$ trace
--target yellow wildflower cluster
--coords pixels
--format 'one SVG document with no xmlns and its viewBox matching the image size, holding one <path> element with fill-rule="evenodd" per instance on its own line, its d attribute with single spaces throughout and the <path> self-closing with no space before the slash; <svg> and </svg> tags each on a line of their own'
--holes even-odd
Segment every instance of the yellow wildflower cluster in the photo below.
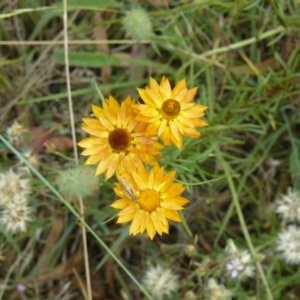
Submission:
<svg viewBox="0 0 300 300">
<path fill-rule="evenodd" d="M 83 118 L 82 130 L 92 135 L 80 141 L 78 145 L 84 149 L 81 155 L 88 156 L 85 165 L 98 164 L 95 176 L 104 173 L 107 180 L 116 173 L 118 180 L 114 191 L 120 198 L 110 206 L 121 210 L 118 216 L 117 223 L 126 223 L 132 221 L 129 232 L 134 235 L 146 231 L 152 240 L 156 234 L 169 233 L 169 224 L 167 219 L 182 222 L 178 212 L 189 201 L 179 195 L 185 190 L 182 184 L 174 183 L 175 171 L 165 174 L 164 168 L 159 166 L 158 159 L 162 157 L 160 151 L 164 146 L 160 143 L 159 138 L 167 146 L 174 144 L 178 149 L 182 149 L 182 135 L 196 138 L 201 135 L 194 127 L 207 126 L 206 122 L 201 118 L 208 107 L 192 102 L 198 88 L 187 89 L 185 78 L 180 80 L 172 90 L 169 80 L 163 76 L 160 84 L 151 78 L 149 87 L 137 90 L 144 103 L 143 105 L 128 97 L 120 104 L 111 96 L 103 102 L 103 108 L 92 105 L 92 110 L 96 118 Z M 148 172 L 144 164 L 152 165 L 152 169 Z"/>
</svg>

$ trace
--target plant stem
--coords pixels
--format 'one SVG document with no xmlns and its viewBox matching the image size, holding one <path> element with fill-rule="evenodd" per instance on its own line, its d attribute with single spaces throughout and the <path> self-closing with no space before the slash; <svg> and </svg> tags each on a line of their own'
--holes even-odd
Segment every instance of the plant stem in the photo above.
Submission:
<svg viewBox="0 0 300 300">
<path fill-rule="evenodd" d="M 246 225 L 245 221 L 236 191 L 234 183 L 232 177 L 230 173 L 230 168 L 229 166 L 223 157 L 217 149 L 216 150 L 217 156 L 220 161 L 221 162 L 224 169 L 232 196 L 232 197 L 238 217 L 240 225 L 249 249 L 254 259 L 258 258 L 257 257 L 257 254 L 252 242 L 249 232 Z M 266 289 L 267 295 L 269 300 L 273 300 L 273 297 L 268 283 L 260 262 L 256 262 L 256 266 L 264 285 Z"/>
</svg>

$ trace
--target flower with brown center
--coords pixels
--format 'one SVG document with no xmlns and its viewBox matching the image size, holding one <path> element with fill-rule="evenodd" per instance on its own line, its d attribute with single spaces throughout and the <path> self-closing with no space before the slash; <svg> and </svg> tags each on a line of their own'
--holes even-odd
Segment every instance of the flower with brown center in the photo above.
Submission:
<svg viewBox="0 0 300 300">
<path fill-rule="evenodd" d="M 135 234 L 142 233 L 146 230 L 149 237 L 153 239 L 156 233 L 160 235 L 163 233 L 169 233 L 169 228 L 168 219 L 181 223 L 181 218 L 177 211 L 182 210 L 184 205 L 189 202 L 186 198 L 179 196 L 185 189 L 182 184 L 173 182 L 175 177 L 176 170 L 164 175 L 164 168 L 157 165 L 148 173 L 144 166 L 140 165 L 138 169 L 130 174 L 123 174 L 122 181 L 116 185 L 115 192 L 120 198 L 111 205 L 114 208 L 123 210 L 118 215 L 117 223 L 126 223 L 132 221 L 130 228 L 130 234 L 137 235 Z M 130 194 L 126 187 L 130 187 Z"/>
<path fill-rule="evenodd" d="M 95 176 L 105 172 L 106 179 L 110 178 L 116 171 L 121 172 L 125 170 L 133 170 L 143 163 L 154 165 L 157 163 L 157 159 L 161 157 L 159 150 L 162 149 L 162 145 L 158 143 L 154 137 L 146 136 L 145 129 L 147 124 L 141 122 L 136 119 L 136 113 L 132 106 L 136 102 L 128 97 L 120 104 L 111 96 L 103 102 L 103 108 L 92 105 L 93 112 L 96 118 L 83 118 L 83 122 L 82 129 L 92 136 L 79 141 L 78 145 L 84 149 L 81 155 L 89 156 L 85 163 L 87 165 L 98 164 Z"/>
<path fill-rule="evenodd" d="M 145 104 L 136 104 L 134 107 L 138 113 L 137 120 L 148 123 L 147 130 L 147 134 L 154 136 L 160 136 L 165 145 L 175 144 L 180 150 L 182 147 L 182 136 L 188 136 L 196 138 L 200 136 L 200 133 L 194 127 L 206 126 L 208 124 L 203 120 L 199 118 L 204 116 L 204 112 L 207 108 L 207 106 L 202 105 L 191 102 L 197 91 L 196 87 L 187 90 L 185 79 L 180 80 L 172 90 L 168 79 L 164 77 L 159 85 L 153 78 L 150 78 L 150 87 L 146 87 L 145 89 L 137 89 Z"/>
</svg>

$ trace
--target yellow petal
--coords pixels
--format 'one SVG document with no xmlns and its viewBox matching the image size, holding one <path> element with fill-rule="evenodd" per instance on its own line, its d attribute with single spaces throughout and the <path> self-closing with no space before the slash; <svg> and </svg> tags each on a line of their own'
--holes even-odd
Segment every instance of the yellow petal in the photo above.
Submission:
<svg viewBox="0 0 300 300">
<path fill-rule="evenodd" d="M 77 143 L 77 145 L 83 148 L 87 148 L 93 145 L 103 144 L 101 143 L 103 143 L 103 139 L 98 137 L 90 137 L 86 138 Z"/>
<path fill-rule="evenodd" d="M 84 165 L 90 165 L 98 163 L 102 158 L 100 157 L 102 157 L 101 154 L 97 154 L 89 156 L 87 160 L 85 161 Z"/>
<path fill-rule="evenodd" d="M 142 164 L 138 166 L 138 174 L 139 174 L 141 178 L 144 183 L 145 186 L 147 186 L 149 175 L 146 169 L 143 164 Z"/>
<path fill-rule="evenodd" d="M 190 89 L 186 92 L 186 93 L 182 101 L 186 103 L 190 102 L 195 96 L 197 92 L 197 87 L 195 87 Z"/>
<path fill-rule="evenodd" d="M 196 138 L 198 138 L 200 135 L 199 131 L 198 131 L 194 128 L 185 128 L 184 131 L 184 135 Z"/>
<path fill-rule="evenodd" d="M 117 168 L 119 164 L 120 155 L 117 153 L 112 153 L 111 155 L 111 159 L 108 166 L 106 173 L 106 178 L 108 178 L 112 177 L 114 173 L 115 173 Z"/>
<path fill-rule="evenodd" d="M 104 117 L 104 115 L 105 115 L 103 110 L 102 108 L 92 104 L 92 110 L 95 116 L 99 119 L 100 117 Z"/>
<path fill-rule="evenodd" d="M 143 180 L 137 172 L 132 172 L 132 175 L 135 182 L 135 184 L 140 190 L 143 189 L 147 188 L 147 182 L 144 182 Z"/>
<path fill-rule="evenodd" d="M 159 218 L 161 222 L 162 226 L 169 227 L 168 224 L 168 222 L 165 216 L 162 211 L 162 208 L 157 208 L 156 211 Z"/>
<path fill-rule="evenodd" d="M 132 104 L 137 103 L 132 99 L 130 99 L 132 98 L 128 95 L 122 102 L 122 104 L 124 104 L 128 107 L 130 107 Z"/>
<path fill-rule="evenodd" d="M 105 107 L 105 106 L 103 103 L 105 115 L 104 116 L 100 116 L 99 119 L 99 120 L 101 119 L 105 119 L 109 120 L 109 121 L 113 126 L 117 126 L 116 125 L 118 114 L 108 107 Z"/>
<path fill-rule="evenodd" d="M 100 123 L 108 130 L 111 131 L 115 129 L 114 127 L 106 118 L 102 117 L 100 118 L 99 119 Z"/>
<path fill-rule="evenodd" d="M 164 168 L 162 167 L 160 168 L 159 168 L 155 175 L 154 183 L 153 188 L 155 190 L 158 192 L 159 192 L 161 188 L 161 184 L 163 183 L 164 175 Z"/>
<path fill-rule="evenodd" d="M 143 137 L 136 137 L 135 136 L 134 141 L 137 145 L 137 146 L 141 145 L 145 146 L 146 144 L 147 146 L 149 145 L 153 146 L 152 145 L 156 142 L 149 137 L 141 136 Z"/>
<path fill-rule="evenodd" d="M 188 203 L 189 201 L 189 200 L 183 197 L 178 196 L 173 198 L 168 198 L 167 201 L 169 202 L 176 203 L 178 205 L 182 206 Z"/>
<path fill-rule="evenodd" d="M 183 111 L 187 110 L 196 105 L 194 102 L 190 103 L 185 103 L 181 102 L 180 105 L 181 103 L 181 111 Z"/>
<path fill-rule="evenodd" d="M 118 113 L 120 109 L 120 105 L 119 104 L 115 98 L 111 96 L 109 96 L 108 103 L 111 109 L 116 113 Z"/>
<path fill-rule="evenodd" d="M 160 88 L 159 90 L 162 96 L 162 98 L 167 99 L 173 98 L 172 97 L 172 92 L 170 84 L 168 79 L 164 77 L 161 82 L 160 84 Z"/>
<path fill-rule="evenodd" d="M 126 215 L 131 214 L 136 211 L 136 207 L 133 205 L 131 205 L 122 210 L 119 214 L 119 216 L 123 216 Z M 134 204 L 136 203 L 132 201 Z"/>
<path fill-rule="evenodd" d="M 173 143 L 173 145 L 174 143 L 176 147 L 180 150 L 182 149 L 182 135 L 180 135 L 178 136 L 178 140 L 173 137 L 175 136 L 171 135 L 170 137 Z"/>
<path fill-rule="evenodd" d="M 140 112 L 142 115 L 147 117 L 152 118 L 157 117 L 159 114 L 158 110 L 155 108 L 153 108 L 149 106 L 148 105 L 147 109 L 144 110 Z"/>
<path fill-rule="evenodd" d="M 122 187 L 118 186 L 114 188 L 113 189 L 118 196 L 122 199 L 128 198 L 128 196 L 127 198 L 123 190 L 122 191 Z"/>
<path fill-rule="evenodd" d="M 123 100 L 120 111 L 118 115 L 117 122 L 117 127 L 127 128 L 128 129 L 127 127 L 130 121 L 131 120 L 136 116 L 136 112 L 134 112 L 132 108 L 128 107 L 128 104 L 126 105 Z"/>
<path fill-rule="evenodd" d="M 142 164 L 141 159 L 142 158 L 138 155 L 136 155 L 133 151 L 126 155 L 124 159 L 125 161 L 125 168 L 127 168 L 127 171 L 130 170 L 132 171 L 136 169 L 136 167 Z"/>
<path fill-rule="evenodd" d="M 207 106 L 199 105 L 193 105 L 193 106 L 186 110 L 183 110 L 179 113 L 182 113 L 180 114 L 187 118 L 197 118 L 203 116 L 203 112 L 208 108 Z"/>
<path fill-rule="evenodd" d="M 119 216 L 117 222 L 118 223 L 125 223 L 129 222 L 133 219 L 134 215 L 134 213 L 131 213 L 131 214 Z"/>
<path fill-rule="evenodd" d="M 161 108 L 161 106 L 165 99 L 163 98 L 162 97 L 157 91 L 157 93 L 150 89 L 146 88 L 146 92 L 147 94 L 151 99 L 153 103 L 154 104 L 155 104 L 157 108 Z"/>
<path fill-rule="evenodd" d="M 169 225 L 167 222 L 167 225 L 163 224 L 161 224 L 162 228 L 162 232 L 168 234 L 169 234 Z"/>
<path fill-rule="evenodd" d="M 169 219 L 176 222 L 182 222 L 182 221 L 179 214 L 178 215 L 177 211 L 172 210 L 164 208 L 162 208 L 162 213 Z"/>
<path fill-rule="evenodd" d="M 149 218 L 150 217 L 149 212 L 143 212 L 143 216 L 141 220 L 140 234 L 141 232 L 142 234 L 145 230 L 147 226 Z"/>
<path fill-rule="evenodd" d="M 148 183 L 147 185 L 149 189 L 153 189 L 154 182 L 154 178 L 155 174 L 154 168 L 152 168 L 149 175 Z"/>
<path fill-rule="evenodd" d="M 101 152 L 102 152 L 102 151 L 105 146 L 103 145 L 98 145 L 96 146 L 90 147 L 82 151 L 81 155 L 85 156 L 97 154 Z"/>
<path fill-rule="evenodd" d="M 170 129 L 173 136 L 178 142 L 180 138 L 180 135 L 176 126 L 174 122 L 172 122 L 174 121 L 170 122 Z"/>
<path fill-rule="evenodd" d="M 181 122 L 179 123 L 186 125 L 184 126 L 193 127 L 196 125 L 189 120 L 191 119 L 188 119 L 180 115 L 179 115 L 176 120 L 177 122 Z M 199 119 L 194 119 L 197 120 Z M 178 127 L 180 127 L 179 125 Z"/>
<path fill-rule="evenodd" d="M 100 123 L 98 119 L 90 118 L 82 118 L 83 123 L 89 127 L 95 128 L 99 128 L 99 126 L 102 130 L 103 128 L 103 127 Z"/>
<path fill-rule="evenodd" d="M 183 210 L 183 207 L 177 204 L 163 200 L 165 201 L 162 201 L 160 205 L 162 208 L 166 208 L 172 210 Z"/>
<path fill-rule="evenodd" d="M 155 228 L 159 235 L 162 235 L 162 231 L 161 222 L 156 212 L 155 211 L 150 214 L 152 222 L 153 222 Z"/>
<path fill-rule="evenodd" d="M 176 97 L 174 96 L 173 98 L 181 103 L 184 103 L 182 102 L 187 92 L 187 88 L 186 88 L 182 90 L 181 90 Z"/>
<path fill-rule="evenodd" d="M 173 120 L 174 126 L 176 126 L 178 130 L 180 136 L 181 134 L 181 137 L 184 133 L 184 130 L 182 124 L 179 122 L 178 117 L 177 118 Z M 193 128 L 193 125 L 192 126 Z"/>
<path fill-rule="evenodd" d="M 162 193 L 162 199 L 165 199 L 172 198 L 182 193 L 185 189 L 185 188 L 182 184 L 178 183 L 172 183 L 172 184 L 169 188 L 165 193 Z"/>
<path fill-rule="evenodd" d="M 84 124 L 82 125 L 82 129 L 86 132 L 92 135 L 100 138 L 104 138 L 108 136 L 108 133 L 106 129 L 99 123 L 101 125 L 96 128 L 92 127 L 90 127 Z"/>
<path fill-rule="evenodd" d="M 163 132 L 161 136 L 161 138 L 164 144 L 168 146 L 172 144 L 170 129 L 168 126 L 167 126 Z"/>
<path fill-rule="evenodd" d="M 147 135 L 157 136 L 158 135 L 158 131 L 160 124 L 161 126 L 161 122 L 162 121 L 158 120 L 154 122 L 152 122 L 152 123 L 148 125 L 146 132 Z"/>
<path fill-rule="evenodd" d="M 173 98 L 177 96 L 182 90 L 186 88 L 186 81 L 184 77 L 183 79 L 182 79 L 177 83 L 172 92 L 172 94 Z"/>
<path fill-rule="evenodd" d="M 139 88 L 137 89 L 140 96 L 144 102 L 144 103 L 153 107 L 155 107 L 155 104 L 152 99 L 144 89 L 139 89 Z M 137 108 L 136 104 L 134 107 Z"/>
<path fill-rule="evenodd" d="M 102 160 L 101 161 L 98 165 L 96 171 L 96 176 L 104 172 L 107 168 L 111 159 L 111 154 L 109 155 Z"/>
<path fill-rule="evenodd" d="M 208 124 L 207 122 L 201 119 L 190 119 L 193 125 L 197 127 L 207 126 Z"/>
<path fill-rule="evenodd" d="M 160 125 L 158 129 L 157 135 L 160 136 L 161 136 L 161 135 L 166 128 L 168 121 L 166 119 L 162 119 Z"/>
<path fill-rule="evenodd" d="M 158 91 L 159 89 L 159 85 L 156 80 L 151 77 L 150 80 L 150 88 L 155 91 Z"/>
<path fill-rule="evenodd" d="M 110 205 L 112 207 L 116 209 L 123 209 L 131 205 L 133 201 L 127 198 L 125 198 L 117 200 Z"/>
<path fill-rule="evenodd" d="M 135 235 L 140 232 L 140 229 L 143 216 L 143 212 L 139 210 L 138 210 L 135 215 L 132 221 L 130 228 L 129 233 Z"/>
<path fill-rule="evenodd" d="M 146 226 L 147 233 L 151 240 L 153 240 L 154 237 L 156 233 L 156 231 L 155 227 L 151 218 L 148 219 L 147 228 Z"/>
<path fill-rule="evenodd" d="M 166 183 L 160 188 L 161 192 L 167 192 L 165 191 L 169 190 L 170 186 L 172 185 L 176 175 L 176 171 L 171 171 L 171 172 L 165 175 L 163 181 L 164 182 Z"/>
<path fill-rule="evenodd" d="M 131 119 L 130 117 L 128 124 L 126 128 L 130 134 L 132 132 L 140 122 L 132 117 Z"/>
</svg>

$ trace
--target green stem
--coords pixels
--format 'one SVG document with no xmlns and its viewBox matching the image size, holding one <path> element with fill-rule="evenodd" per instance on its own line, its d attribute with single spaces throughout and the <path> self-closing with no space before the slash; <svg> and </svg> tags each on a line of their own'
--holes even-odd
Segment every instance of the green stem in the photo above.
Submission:
<svg viewBox="0 0 300 300">
<path fill-rule="evenodd" d="M 204 52 L 201 54 L 196 54 L 190 51 L 186 51 L 179 48 L 176 48 L 172 45 L 166 44 L 168 48 L 175 50 L 200 60 L 205 60 L 206 57 L 211 56 L 217 54 L 228 52 L 231 50 L 237 49 L 254 43 L 272 36 L 283 32 L 286 32 L 287 30 L 286 28 L 282 26 L 278 26 L 277 28 L 267 31 L 255 37 L 253 37 L 225 46 L 217 48 Z"/>
<path fill-rule="evenodd" d="M 227 52 L 231 50 L 237 49 L 251 44 L 264 39 L 272 36 L 279 33 L 286 31 L 286 28 L 282 26 L 277 27 L 277 28 L 267 31 L 256 37 L 252 37 L 248 39 L 225 46 L 210 50 L 205 52 L 200 55 L 198 57 L 202 57 L 213 56 L 211 55 Z"/>
<path fill-rule="evenodd" d="M 252 242 L 249 232 L 246 225 L 238 197 L 232 177 L 230 173 L 230 168 L 229 166 L 223 157 L 219 152 L 216 148 L 216 150 L 217 156 L 220 161 L 221 162 L 225 172 L 235 207 L 238 217 L 240 225 L 249 249 L 254 259 L 258 258 L 257 257 L 257 254 Z M 256 262 L 256 266 L 264 285 L 266 289 L 267 295 L 269 300 L 273 300 L 273 297 L 269 286 L 265 275 L 261 265 L 260 262 Z"/>
</svg>

